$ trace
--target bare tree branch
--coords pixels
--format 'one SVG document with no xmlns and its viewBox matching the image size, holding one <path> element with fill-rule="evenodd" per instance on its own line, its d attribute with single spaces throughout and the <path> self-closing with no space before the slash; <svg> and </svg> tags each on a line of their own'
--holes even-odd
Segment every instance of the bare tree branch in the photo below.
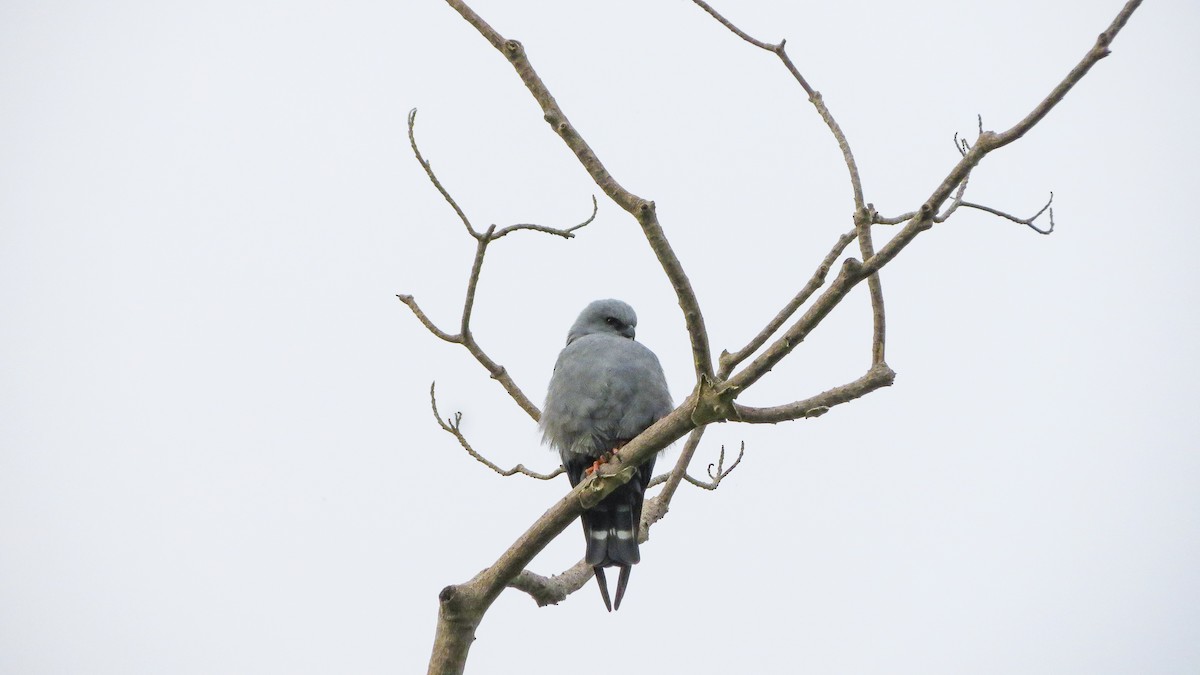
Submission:
<svg viewBox="0 0 1200 675">
<path fill-rule="evenodd" d="M 685 475 L 685 480 L 695 486 L 709 491 L 716 490 L 719 486 L 722 480 L 732 473 L 741 462 L 744 456 L 745 445 L 744 441 L 740 443 L 738 455 L 733 462 L 728 468 L 724 468 L 725 452 L 725 447 L 721 445 L 718 461 L 715 465 L 710 463 L 707 468 L 710 481 L 700 481 L 691 477 L 690 475 Z"/>
<path fill-rule="evenodd" d="M 774 46 L 753 38 L 729 21 L 703 0 L 692 1 L 739 37 L 753 45 L 776 54 L 785 66 L 809 96 L 810 101 L 832 133 L 842 153 L 850 178 L 855 209 L 853 218 L 863 260 L 870 259 L 874 254 L 871 227 L 874 223 L 873 214 L 864 202 L 863 190 L 859 171 L 847 138 L 825 103 L 821 94 L 812 88 L 786 53 L 786 40 L 782 40 Z M 883 292 L 879 275 L 877 271 L 867 278 L 873 318 L 872 364 L 882 364 L 885 358 L 886 324 Z"/>
<path fill-rule="evenodd" d="M 1049 113 L 1084 76 L 1097 63 L 1111 53 L 1109 46 L 1137 8 L 1142 4 L 1142 0 L 1128 0 L 1107 29 L 1099 35 L 1093 47 L 1062 81 L 1024 118 L 1008 130 L 992 137 L 981 130 L 980 140 L 987 138 L 990 146 L 989 150 L 1000 148 L 1020 138 Z"/>
<path fill-rule="evenodd" d="M 603 465 L 554 504 L 525 531 L 493 564 L 466 583 L 444 587 L 439 596 L 439 618 L 429 669 L 430 674 L 462 673 L 475 632 L 487 609 L 503 589 L 522 572 L 535 555 L 543 549 L 586 509 L 593 506 L 615 489 L 629 480 L 637 466 L 693 428 L 691 410 L 698 404 L 694 393 L 677 408 L 623 447 L 619 464 L 612 462 Z"/>
<path fill-rule="evenodd" d="M 544 474 L 527 469 L 523 464 L 518 464 L 509 470 L 504 470 L 477 452 L 471 445 L 461 430 L 462 412 L 455 412 L 452 418 L 443 418 L 438 410 L 435 392 L 436 383 L 432 383 L 430 389 L 431 408 L 436 421 L 443 430 L 455 437 L 464 450 L 473 458 L 498 474 L 505 477 L 520 474 L 540 480 L 548 480 L 562 474 L 565 470 L 561 465 L 549 474 Z"/>
<path fill-rule="evenodd" d="M 711 380 L 714 375 L 708 335 L 696 295 L 657 218 L 654 202 L 640 197 L 626 190 L 607 170 L 593 150 L 573 126 L 529 61 L 520 42 L 505 39 L 461 0 L 446 0 L 448 4 L 467 20 L 476 30 L 507 58 L 542 109 L 544 118 L 572 151 L 601 190 L 623 209 L 634 216 L 676 293 L 690 338 L 697 380 Z"/>
<path fill-rule="evenodd" d="M 662 232 L 652 204 L 619 186 L 570 124 L 528 61 L 519 42 L 504 39 L 460 0 L 446 1 L 506 56 L 542 108 L 545 117 L 605 193 L 636 218 L 677 293 L 689 329 L 698 385 L 681 405 L 624 446 L 619 457 L 602 465 L 544 513 L 489 567 L 464 584 L 448 586 L 439 594 L 439 618 L 429 673 L 462 673 L 478 625 L 493 600 L 509 585 L 522 589 L 540 603 L 568 595 L 570 586 L 587 582 L 574 575 L 560 583 L 525 570 L 530 560 L 579 515 L 631 478 L 636 468 L 656 452 L 688 433 L 712 422 L 730 419 L 753 423 L 771 423 L 821 415 L 830 408 L 891 384 L 896 374 L 882 361 L 882 326 L 876 325 L 878 349 L 873 346 L 873 365 L 862 378 L 809 398 L 780 406 L 761 408 L 738 405 L 733 400 L 784 358 L 841 302 L 856 284 L 873 276 L 923 231 L 931 228 L 952 192 L 960 205 L 967 177 L 987 154 L 1019 138 L 1043 117 L 1094 64 L 1109 53 L 1108 46 L 1141 0 L 1131 0 L 1071 73 L 1027 116 L 1003 134 L 982 130 L 974 146 L 963 148 L 961 159 L 891 240 L 872 254 L 868 238 L 863 261 L 845 259 L 836 277 L 799 318 L 757 357 L 726 381 L 714 380 L 703 318 L 694 293 Z M 674 491 L 683 480 L 700 438 L 697 432 L 667 479 L 653 509 L 648 500 L 644 518 L 662 517 Z M 843 150 L 855 187 L 855 236 L 881 220 L 863 201 L 856 168 L 846 144 Z M 845 140 L 826 109 L 789 60 L 784 61 L 840 141 Z M 782 54 L 783 43 L 774 48 L 751 39 L 699 0 L 695 1 L 738 35 L 757 46 Z M 462 335 L 453 337 L 432 329 L 442 339 L 458 337 L 471 348 L 465 310 Z M 713 482 L 727 474 L 719 460 Z M 478 252 L 472 275 L 477 277 L 483 254 Z M 428 328 L 432 325 L 413 304 L 409 305 Z M 484 241 L 495 234 L 495 226 L 479 236 Z"/>
<path fill-rule="evenodd" d="M 645 500 L 642 513 L 640 539 L 644 538 L 648 539 L 648 533 L 650 526 L 665 516 L 669 509 L 669 505 L 693 458 L 697 448 L 704 434 L 705 426 L 699 426 L 692 430 L 673 468 L 663 479 L 664 487 L 656 497 Z M 656 484 L 652 479 L 651 484 Z"/>
<path fill-rule="evenodd" d="M 419 306 L 412 295 L 402 294 L 397 294 L 397 298 L 403 303 L 408 306 L 423 326 L 433 334 L 439 338 L 445 341 L 458 344 L 462 343 L 461 335 L 456 334 L 452 335 L 440 329 L 433 323 Z"/>
<path fill-rule="evenodd" d="M 593 567 L 581 559 L 572 567 L 557 575 L 546 577 L 524 569 L 508 583 L 508 587 L 527 593 L 540 607 L 559 603 L 571 594 L 582 588 L 594 575 Z"/>
<path fill-rule="evenodd" d="M 592 214 L 583 222 L 566 229 L 558 229 L 539 225 L 525 224 L 509 226 L 497 231 L 497 226 L 493 224 L 483 233 L 476 231 L 465 214 L 434 173 L 429 162 L 422 156 L 415 139 L 415 119 L 417 111 L 414 107 L 408 114 L 408 134 L 413 153 L 432 183 L 459 217 L 469 233 L 476 241 L 476 251 L 468 278 L 465 298 L 461 315 L 459 333 L 451 334 L 437 327 L 420 307 L 412 295 L 398 294 L 398 299 L 407 305 L 424 327 L 437 337 L 445 341 L 463 345 L 534 421 L 540 419 L 540 410 L 524 393 L 503 367 L 488 356 L 476 341 L 470 327 L 476 292 L 487 248 L 490 243 L 512 232 L 523 230 L 532 230 L 572 239 L 575 231 L 593 222 L 598 210 L 596 199 L 592 196 L 593 208 Z"/>
<path fill-rule="evenodd" d="M 893 217 L 887 217 L 877 213 L 874 220 L 875 224 L 886 225 L 894 225 L 904 223 L 915 217 L 917 214 L 915 211 L 909 212 Z"/>
<path fill-rule="evenodd" d="M 1002 211 L 983 205 L 962 201 L 961 206 L 980 210 L 1006 219 L 1016 223 L 1026 225 L 1039 234 L 1047 235 L 1053 233 L 1055 225 L 1052 205 L 1053 199 L 1053 192 L 1051 192 L 1048 201 L 1038 212 L 1027 218 L 1019 218 Z M 1049 228 L 1041 229 L 1034 223 L 1040 216 L 1048 211 Z"/>
<path fill-rule="evenodd" d="M 941 214 L 935 217 L 933 223 L 942 223 L 949 219 L 962 204 L 964 196 L 969 184 L 971 174 L 968 172 L 958 186 L 949 206 L 944 209 Z"/>
<path fill-rule="evenodd" d="M 872 319 L 873 323 L 871 361 L 873 365 L 885 364 L 886 329 L 886 318 L 883 294 L 880 276 L 877 272 L 868 277 L 867 281 L 872 311 Z M 860 245 L 860 250 L 864 260 L 868 260 L 874 256 L 874 247 L 871 230 L 873 223 L 873 215 L 870 209 L 863 207 L 855 211 L 854 219 Z"/>
<path fill-rule="evenodd" d="M 772 52 L 778 57 L 804 90 L 821 117 L 833 134 L 842 153 L 849 172 L 856 211 L 865 206 L 858 169 L 847 140 L 840 127 L 824 103 L 820 92 L 813 89 L 794 64 L 786 52 L 786 40 L 782 40 L 777 44 L 771 44 L 755 39 L 736 26 L 703 0 L 693 0 L 694 3 L 743 40 L 761 49 Z"/>
<path fill-rule="evenodd" d="M 890 261 L 922 232 L 931 228 L 940 207 L 963 182 L 978 163 L 991 152 L 1017 139 L 1047 114 L 1096 63 L 1110 53 L 1108 46 L 1142 0 L 1130 0 L 1105 32 L 1100 35 L 1095 45 L 1071 71 L 1032 112 L 1006 132 L 998 133 L 985 130 L 903 228 L 874 255 L 862 263 L 852 259 L 846 261 L 839 275 L 803 316 L 757 358 L 725 383 L 721 393 L 733 397 L 763 376 L 800 343 L 859 281 L 876 272 Z"/>
<path fill-rule="evenodd" d="M 463 211 L 437 178 L 432 169 L 430 164 L 422 155 L 415 140 L 414 126 L 417 109 L 413 107 L 408 114 L 408 135 L 413 153 L 433 184 L 456 213 L 472 237 L 479 239 L 480 235 L 473 227 Z"/>
<path fill-rule="evenodd" d="M 594 574 L 592 567 L 582 560 L 558 575 L 546 578 L 527 569 L 521 571 L 507 586 L 527 593 L 540 606 L 556 604 L 583 587 Z M 672 476 L 682 476 L 683 480 L 706 490 L 715 490 L 723 479 L 729 475 L 740 463 L 744 454 L 744 442 L 732 466 L 724 468 L 724 447 L 722 447 L 715 471 L 711 463 L 708 468 L 711 481 L 700 481 L 687 474 L 686 470 L 703 434 L 703 426 L 692 431 L 673 470 L 655 477 L 648 484 L 647 488 L 667 482 Z M 672 487 L 645 501 L 639 532 L 639 544 L 648 541 L 650 527 L 666 515 L 676 487 Z M 680 480 L 676 479 L 673 486 L 678 486 Z"/>
<path fill-rule="evenodd" d="M 529 230 L 536 231 L 558 236 L 569 239 L 574 237 L 574 232 L 579 229 L 593 222 L 598 212 L 598 205 L 595 196 L 592 196 L 593 210 L 590 216 L 582 222 L 569 228 L 558 229 L 535 224 L 518 224 L 508 226 L 497 231 L 491 239 L 494 241 L 503 237 L 512 232 L 524 230 Z"/>
<path fill-rule="evenodd" d="M 810 398 L 783 405 L 762 408 L 734 404 L 738 421 L 748 423 L 777 423 L 799 419 L 819 417 L 835 406 L 859 398 L 880 388 L 889 386 L 894 382 L 895 372 L 885 364 L 876 364 L 861 377 L 850 383 L 836 387 Z"/>
</svg>

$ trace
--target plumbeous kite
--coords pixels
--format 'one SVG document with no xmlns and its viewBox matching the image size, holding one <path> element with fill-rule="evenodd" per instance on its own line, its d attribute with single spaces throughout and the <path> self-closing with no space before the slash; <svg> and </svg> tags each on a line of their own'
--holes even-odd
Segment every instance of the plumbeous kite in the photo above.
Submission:
<svg viewBox="0 0 1200 675">
<path fill-rule="evenodd" d="M 558 451 L 573 488 L 614 452 L 672 410 L 673 405 L 659 360 L 652 351 L 634 340 L 637 318 L 632 308 L 621 300 L 596 300 L 585 308 L 568 332 L 566 345 L 558 357 L 539 424 L 545 442 Z M 632 565 L 640 561 L 638 537 L 644 494 L 653 473 L 654 457 L 637 468 L 634 477 L 580 516 L 586 539 L 585 561 L 593 567 L 606 609 L 620 608 Z M 604 567 L 620 567 L 615 603 L 610 603 Z"/>
</svg>

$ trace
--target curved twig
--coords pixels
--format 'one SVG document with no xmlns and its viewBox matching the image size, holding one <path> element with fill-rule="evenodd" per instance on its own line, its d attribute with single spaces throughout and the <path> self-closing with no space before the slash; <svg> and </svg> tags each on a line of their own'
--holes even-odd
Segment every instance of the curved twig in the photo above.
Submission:
<svg viewBox="0 0 1200 675">
<path fill-rule="evenodd" d="M 1052 191 L 1048 200 L 1044 206 L 1036 213 L 1032 216 L 1027 218 L 1019 218 L 1007 213 L 987 206 L 965 201 L 961 202 L 961 206 L 980 210 L 1006 219 L 1016 223 L 1026 225 L 1036 232 L 1045 235 L 1051 234 L 1054 230 L 1055 225 L 1052 204 L 1054 196 Z M 1035 222 L 1041 215 L 1049 211 L 1049 228 L 1043 229 L 1036 226 Z"/>
<path fill-rule="evenodd" d="M 718 461 L 715 466 L 710 463 L 706 469 L 710 479 L 709 481 L 701 481 L 685 474 L 684 478 L 691 484 L 695 486 L 709 491 L 716 490 L 719 486 L 722 480 L 728 476 L 740 463 L 744 456 L 745 442 L 741 441 L 738 455 L 732 464 L 726 469 L 724 468 L 725 448 L 721 445 Z"/>
<path fill-rule="evenodd" d="M 415 138 L 414 128 L 417 109 L 413 107 L 408 114 L 408 135 L 411 147 L 416 158 L 433 184 L 456 213 L 472 237 L 479 239 L 481 235 L 473 227 L 468 218 L 449 193 L 442 185 L 434 173 L 429 162 L 424 159 L 418 148 Z"/>
<path fill-rule="evenodd" d="M 512 225 L 499 229 L 491 238 L 493 241 L 501 238 L 512 232 L 524 230 L 531 230 L 562 237 L 568 239 L 573 238 L 576 230 L 580 229 L 593 222 L 597 215 L 598 211 L 598 204 L 594 195 L 591 197 L 593 205 L 593 210 L 590 216 L 582 222 L 568 228 L 559 229 L 535 224 L 518 224 Z"/>
<path fill-rule="evenodd" d="M 540 480 L 549 480 L 566 471 L 561 465 L 550 473 L 545 474 L 527 469 L 523 464 L 518 464 L 511 469 L 505 470 L 484 457 L 472 447 L 461 430 L 462 412 L 455 412 L 453 418 L 442 418 L 437 406 L 435 391 L 436 381 L 430 387 L 431 410 L 436 421 L 442 429 L 456 438 L 463 449 L 473 458 L 501 476 L 506 477 L 519 474 Z"/>
</svg>

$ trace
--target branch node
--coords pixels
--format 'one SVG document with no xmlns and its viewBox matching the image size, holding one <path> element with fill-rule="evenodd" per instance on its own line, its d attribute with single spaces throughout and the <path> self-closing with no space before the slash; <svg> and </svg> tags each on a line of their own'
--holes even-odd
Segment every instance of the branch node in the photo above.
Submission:
<svg viewBox="0 0 1200 675">
<path fill-rule="evenodd" d="M 1055 226 L 1052 206 L 1054 194 L 1051 190 L 1048 200 L 1038 212 L 1027 218 L 1020 218 L 994 208 L 979 204 L 960 200 L 958 205 L 983 211 L 1019 224 L 1026 225 L 1039 234 L 1048 235 L 1054 231 Z M 1049 218 L 1049 227 L 1045 229 L 1040 228 L 1034 223 L 1042 214 L 1048 212 Z"/>
<path fill-rule="evenodd" d="M 852 277 L 856 277 L 862 275 L 862 263 L 856 258 L 851 257 L 843 260 L 843 272 Z"/>
<path fill-rule="evenodd" d="M 728 469 L 724 469 L 725 447 L 721 445 L 718 460 L 715 466 L 711 463 L 706 467 L 710 480 L 706 482 L 698 480 L 685 472 L 682 478 L 694 486 L 710 491 L 716 490 L 723 479 L 732 473 L 744 458 L 745 442 L 741 441 L 738 455 Z"/>
<path fill-rule="evenodd" d="M 691 420 L 698 427 L 711 423 L 725 421 L 737 415 L 732 403 L 739 392 L 738 387 L 717 382 L 708 376 L 704 376 L 700 380 L 697 388 L 696 403 L 691 413 Z"/>
</svg>

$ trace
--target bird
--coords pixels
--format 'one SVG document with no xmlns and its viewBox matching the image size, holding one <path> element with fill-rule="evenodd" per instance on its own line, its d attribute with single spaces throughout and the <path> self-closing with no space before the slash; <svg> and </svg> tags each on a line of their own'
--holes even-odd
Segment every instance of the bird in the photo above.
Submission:
<svg viewBox="0 0 1200 675">
<path fill-rule="evenodd" d="M 559 453 L 572 488 L 626 444 L 674 408 L 660 361 L 651 350 L 635 340 L 637 317 L 631 306 L 617 299 L 601 299 L 587 304 L 569 330 L 566 345 L 558 355 L 539 422 L 544 442 Z M 585 561 L 593 567 L 603 602 L 609 612 L 620 608 L 630 574 L 630 567 L 640 561 L 638 534 L 645 491 L 653 473 L 653 456 L 635 470 L 633 477 L 580 516 L 586 540 Z M 610 602 L 604 567 L 619 567 L 620 573 L 614 602 Z"/>
</svg>

